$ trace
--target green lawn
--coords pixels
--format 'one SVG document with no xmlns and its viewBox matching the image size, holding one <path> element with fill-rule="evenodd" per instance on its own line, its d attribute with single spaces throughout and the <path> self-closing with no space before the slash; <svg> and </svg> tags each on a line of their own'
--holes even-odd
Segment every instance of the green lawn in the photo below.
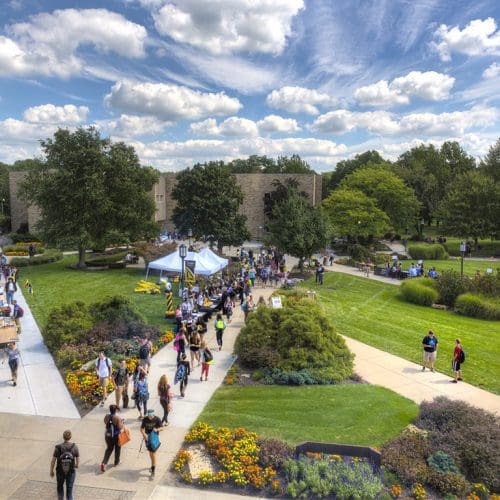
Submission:
<svg viewBox="0 0 500 500">
<path fill-rule="evenodd" d="M 464 377 L 466 381 L 500 395 L 500 345 L 498 341 L 500 330 L 500 322 L 473 319 L 449 312 L 411 304 L 399 298 L 397 286 L 340 273 L 326 273 L 323 287 L 316 285 L 312 279 L 303 284 L 309 289 L 315 289 L 320 300 L 340 333 L 414 362 L 421 362 L 421 341 L 429 329 L 434 330 L 439 341 L 439 348 L 436 366 L 438 371 L 450 374 L 452 356 L 455 338 L 460 337 L 467 355 L 467 360 L 463 367 Z"/>
<path fill-rule="evenodd" d="M 416 404 L 385 388 L 364 384 L 347 384 L 331 386 L 308 386 L 294 387 L 272 386 L 224 386 L 218 389 L 203 411 L 198 420 L 217 426 L 238 427 L 243 426 L 264 436 L 280 438 L 292 444 L 297 444 L 306 440 L 373 446 L 379 446 L 398 434 L 417 416 L 418 408 Z"/>
<path fill-rule="evenodd" d="M 144 277 L 144 272 L 138 269 L 120 269 L 89 272 L 79 271 L 66 267 L 70 264 L 76 262 L 77 257 L 72 255 L 57 263 L 20 268 L 20 281 L 21 285 L 28 278 L 32 284 L 34 291 L 33 295 L 24 294 L 40 327 L 45 326 L 50 310 L 54 307 L 66 303 L 78 300 L 87 303 L 97 302 L 107 296 L 120 295 L 127 297 L 134 303 L 139 311 L 146 317 L 148 323 L 163 329 L 168 325 L 164 315 L 166 302 L 163 293 L 159 295 L 147 295 L 133 291 L 137 282 Z M 156 281 L 155 277 L 149 281 Z"/>
<path fill-rule="evenodd" d="M 492 268 L 495 273 L 497 268 L 500 268 L 500 262 L 496 260 L 487 261 L 483 260 L 466 259 L 464 261 L 464 274 L 474 275 L 478 269 L 484 274 L 488 268 Z M 454 270 L 460 273 L 461 265 L 461 258 L 451 258 L 447 260 L 424 260 L 424 269 L 426 273 L 434 266 L 438 272 L 445 270 Z M 418 259 L 410 259 L 402 262 L 402 269 L 406 271 L 410 268 L 412 262 L 413 263 L 417 264 Z"/>
</svg>

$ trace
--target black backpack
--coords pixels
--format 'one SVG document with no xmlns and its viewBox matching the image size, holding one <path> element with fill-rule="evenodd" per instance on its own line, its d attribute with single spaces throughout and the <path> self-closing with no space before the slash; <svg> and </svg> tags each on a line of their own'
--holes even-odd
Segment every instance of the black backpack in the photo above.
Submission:
<svg viewBox="0 0 500 500">
<path fill-rule="evenodd" d="M 149 347 L 147 342 L 140 347 L 139 354 L 139 358 L 145 360 L 149 357 L 150 352 Z"/>
<path fill-rule="evenodd" d="M 464 350 L 462 348 L 459 355 L 459 361 L 460 363 L 464 363 L 466 359 L 466 355 Z"/>
<path fill-rule="evenodd" d="M 65 476 L 70 474 L 74 471 L 75 457 L 73 453 L 75 444 L 73 442 L 72 447 L 64 451 L 63 450 L 62 445 L 59 445 L 60 453 L 58 460 L 59 465 L 62 472 Z"/>
</svg>

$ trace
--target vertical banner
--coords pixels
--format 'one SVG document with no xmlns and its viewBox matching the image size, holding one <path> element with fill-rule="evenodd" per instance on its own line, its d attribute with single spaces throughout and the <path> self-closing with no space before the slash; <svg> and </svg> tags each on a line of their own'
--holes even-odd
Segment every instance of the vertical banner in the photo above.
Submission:
<svg viewBox="0 0 500 500">
<path fill-rule="evenodd" d="M 191 287 L 194 285 L 195 279 L 195 271 L 196 261 L 192 260 L 185 260 L 185 281 L 188 286 Z"/>
</svg>

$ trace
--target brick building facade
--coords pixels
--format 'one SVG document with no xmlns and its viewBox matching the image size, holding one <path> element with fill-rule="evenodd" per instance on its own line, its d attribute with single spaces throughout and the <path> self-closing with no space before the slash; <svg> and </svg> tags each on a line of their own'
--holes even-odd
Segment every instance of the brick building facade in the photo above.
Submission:
<svg viewBox="0 0 500 500">
<path fill-rule="evenodd" d="M 316 207 L 322 200 L 322 188 L 321 175 L 313 174 L 236 174 L 236 178 L 245 196 L 240 212 L 247 216 L 247 227 L 253 238 L 260 238 L 265 223 L 264 208 L 264 200 L 265 194 L 274 191 L 273 181 L 278 180 L 283 183 L 288 179 L 293 179 L 297 181 L 299 191 L 306 193 L 310 204 Z M 172 214 L 176 204 L 172 197 L 172 191 L 176 182 L 176 172 L 162 172 L 159 181 L 152 190 L 151 194 L 155 201 L 157 209 L 155 219 L 163 229 L 173 230 Z M 26 203 L 18 197 L 18 185 L 24 178 L 25 172 L 18 172 L 10 172 L 9 181 L 12 230 L 16 231 L 22 224 L 27 223 L 30 230 L 32 230 L 39 218 L 39 210 L 35 207 L 27 207 Z"/>
</svg>

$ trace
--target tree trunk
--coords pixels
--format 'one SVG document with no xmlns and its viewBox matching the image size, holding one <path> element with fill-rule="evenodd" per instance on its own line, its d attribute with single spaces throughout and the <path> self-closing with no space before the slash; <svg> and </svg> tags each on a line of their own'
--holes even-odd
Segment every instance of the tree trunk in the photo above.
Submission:
<svg viewBox="0 0 500 500">
<path fill-rule="evenodd" d="M 299 269 L 301 273 L 304 271 L 304 258 L 300 257 L 299 260 Z"/>
<path fill-rule="evenodd" d="M 86 267 L 85 262 L 85 250 L 86 250 L 81 244 L 78 249 L 79 259 L 79 261 L 77 267 L 82 269 Z"/>
</svg>

